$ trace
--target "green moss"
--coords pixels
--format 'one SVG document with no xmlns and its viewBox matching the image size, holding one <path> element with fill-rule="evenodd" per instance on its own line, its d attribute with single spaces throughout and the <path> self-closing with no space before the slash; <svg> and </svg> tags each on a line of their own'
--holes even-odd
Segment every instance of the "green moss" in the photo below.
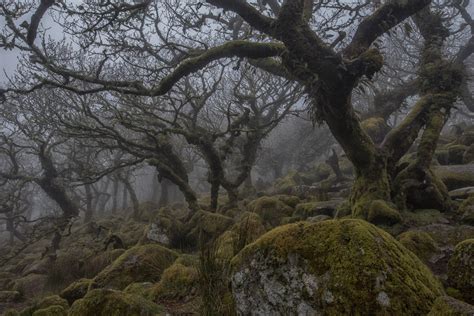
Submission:
<svg viewBox="0 0 474 316">
<path fill-rule="evenodd" d="M 474 239 L 469 239 L 460 243 L 456 246 L 453 254 L 448 263 L 448 281 L 451 286 L 459 290 L 466 301 L 471 304 L 474 304 Z"/>
<path fill-rule="evenodd" d="M 187 239 L 196 243 L 199 241 L 207 242 L 212 239 L 216 238 L 230 226 L 235 222 L 229 217 L 220 214 L 199 210 L 201 211 L 196 212 L 193 216 L 185 226 L 184 230 L 186 234 Z"/>
<path fill-rule="evenodd" d="M 113 262 L 120 256 L 125 252 L 125 249 L 111 249 L 98 253 L 100 254 L 93 255 L 86 259 L 82 268 L 84 277 L 89 278 L 93 278 L 105 268 Z"/>
<path fill-rule="evenodd" d="M 428 316 L 467 316 L 474 315 L 474 306 L 468 304 L 464 302 L 460 301 L 448 296 L 441 296 L 435 300 L 433 307 Z"/>
<path fill-rule="evenodd" d="M 90 286 L 93 282 L 93 280 L 89 279 L 81 279 L 72 283 L 67 287 L 63 290 L 61 291 L 60 296 L 61 297 L 65 299 L 71 304 L 76 300 L 81 298 L 85 296 Z"/>
<path fill-rule="evenodd" d="M 280 178 L 275 181 L 274 185 L 274 189 L 276 193 L 285 194 L 290 194 L 295 186 L 302 184 L 302 180 L 300 175 L 299 175 L 297 171 L 291 169 L 285 177 Z"/>
<path fill-rule="evenodd" d="M 352 212 L 349 200 L 344 200 L 341 204 L 340 203 L 336 209 L 336 211 L 334 217 L 337 218 L 341 218 L 350 217 L 352 213 Z"/>
<path fill-rule="evenodd" d="M 127 286 L 124 290 L 125 293 L 132 294 L 143 297 L 149 299 L 151 298 L 151 290 L 153 286 L 153 283 L 149 282 L 135 282 L 137 283 L 132 283 Z"/>
<path fill-rule="evenodd" d="M 98 289 L 90 291 L 84 298 L 78 300 L 72 305 L 68 315 L 71 316 L 82 316 L 86 315 L 105 316 L 148 316 L 165 315 L 163 309 L 159 306 L 137 295 L 129 294 L 113 290 Z"/>
<path fill-rule="evenodd" d="M 67 311 L 66 310 L 63 306 L 59 305 L 53 305 L 46 308 L 36 310 L 32 315 L 33 316 L 65 316 L 67 315 Z"/>
<path fill-rule="evenodd" d="M 330 220 L 312 224 L 303 222 L 277 227 L 248 246 L 232 260 L 234 296 L 245 295 L 249 297 L 260 295 L 258 302 L 265 302 L 265 292 L 259 286 L 265 286 L 266 278 L 271 278 L 276 283 L 265 290 L 278 289 L 270 304 L 283 304 L 288 301 L 285 295 L 295 295 L 292 291 L 298 288 L 302 293 L 300 298 L 316 312 L 320 312 L 326 315 L 422 315 L 428 313 L 434 300 L 443 293 L 441 285 L 426 266 L 414 255 L 387 233 L 362 220 Z M 285 266 L 292 272 L 291 277 L 277 271 L 286 271 Z M 297 287 L 298 282 L 305 282 L 305 288 Z M 242 289 L 244 283 L 249 284 L 248 288 Z M 298 275 L 298 268 L 302 269 L 302 275 Z M 293 306 L 303 302 L 295 301 Z M 259 283 L 258 279 L 267 276 Z M 241 302 L 236 301 L 238 309 Z M 293 284 L 295 288 L 289 288 Z"/>
<path fill-rule="evenodd" d="M 367 218 L 368 221 L 375 224 L 389 225 L 393 225 L 400 222 L 402 218 L 399 212 L 394 208 L 388 205 L 387 201 L 381 200 L 374 200 L 368 205 Z"/>
<path fill-rule="evenodd" d="M 101 288 L 103 287 L 121 289 L 134 282 L 152 281 L 158 281 L 163 271 L 174 262 L 178 255 L 176 252 L 155 244 L 136 246 L 129 249 L 119 257 L 94 278 L 94 286 Z"/>
<path fill-rule="evenodd" d="M 36 304 L 35 308 L 38 309 L 44 309 L 50 306 L 56 305 L 57 306 L 62 306 L 65 310 L 69 308 L 69 305 L 67 301 L 63 298 L 57 295 L 51 295 L 53 296 L 48 296 L 42 299 Z"/>
<path fill-rule="evenodd" d="M 171 299 L 180 300 L 191 297 L 196 294 L 198 278 L 198 273 L 195 267 L 189 267 L 179 263 L 175 263 L 164 271 L 160 282 L 154 286 L 151 292 L 151 295 L 155 301 L 159 301 Z"/>
<path fill-rule="evenodd" d="M 404 222 L 408 225 L 413 227 L 413 226 L 417 227 L 424 226 L 435 223 L 439 223 L 446 222 L 446 220 L 443 215 L 439 210 L 433 209 L 416 209 L 416 210 L 404 212 L 402 214 Z"/>
<path fill-rule="evenodd" d="M 284 217 L 289 216 L 293 213 L 293 209 L 275 197 L 264 196 L 252 201 L 248 205 L 248 211 L 253 212 L 259 215 L 262 219 L 264 223 L 273 226 L 280 224 L 280 220 Z"/>
<path fill-rule="evenodd" d="M 294 208 L 299 202 L 300 204 L 300 198 L 296 196 L 292 195 L 286 195 L 282 194 L 280 195 L 276 195 L 273 197 L 277 198 L 284 203 L 290 207 Z"/>
<path fill-rule="evenodd" d="M 220 258 L 229 260 L 246 245 L 252 242 L 266 232 L 265 226 L 264 226 L 260 216 L 255 213 L 249 212 L 244 212 L 237 221 L 231 228 L 231 229 L 223 233 L 216 241 L 216 255 Z"/>
<path fill-rule="evenodd" d="M 424 232 L 418 231 L 408 231 L 398 236 L 398 240 L 399 240 L 401 244 L 414 253 L 424 262 L 428 262 L 431 257 L 439 250 L 435 242 L 430 235 Z"/>
<path fill-rule="evenodd" d="M 362 121 L 361 125 L 364 131 L 371 137 L 374 142 L 379 143 L 381 142 L 387 133 L 390 129 L 384 119 L 380 117 L 372 117 Z"/>
<path fill-rule="evenodd" d="M 320 215 L 325 215 L 333 217 L 336 209 L 340 202 L 341 201 L 325 201 L 321 202 L 313 202 L 301 203 L 296 206 L 293 216 L 303 219 Z"/>
</svg>

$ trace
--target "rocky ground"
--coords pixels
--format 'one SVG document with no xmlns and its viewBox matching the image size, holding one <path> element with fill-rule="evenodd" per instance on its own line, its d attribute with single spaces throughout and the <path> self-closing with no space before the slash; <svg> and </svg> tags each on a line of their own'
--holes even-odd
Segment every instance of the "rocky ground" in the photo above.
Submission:
<svg viewBox="0 0 474 316">
<path fill-rule="evenodd" d="M 127 220 L 124 215 L 109 216 L 86 224 L 75 223 L 69 235 L 63 238 L 61 249 L 55 258 L 42 255 L 50 240 L 40 240 L 9 260 L 0 270 L 0 311 L 6 315 L 196 315 L 200 314 L 215 315 L 381 315 L 474 315 L 474 269 L 474 132 L 455 142 L 446 142 L 437 152 L 438 161 L 433 168 L 446 184 L 454 203 L 451 211 L 445 212 L 430 208 L 407 211 L 394 215 L 381 208 L 373 208 L 372 223 L 350 218 L 347 201 L 352 175 L 350 164 L 342 159 L 340 163 L 344 178 L 337 179 L 327 164 L 317 164 L 314 169 L 304 173 L 294 171 L 277 181 L 272 188 L 242 202 L 235 208 L 221 207 L 217 213 L 209 212 L 207 198 L 201 200 L 202 210 L 190 215 L 183 205 L 178 204 L 159 209 L 150 203 L 142 203 L 140 220 Z M 2 253 L 12 250 L 5 246 Z M 225 205 L 224 196 L 220 202 Z"/>
</svg>

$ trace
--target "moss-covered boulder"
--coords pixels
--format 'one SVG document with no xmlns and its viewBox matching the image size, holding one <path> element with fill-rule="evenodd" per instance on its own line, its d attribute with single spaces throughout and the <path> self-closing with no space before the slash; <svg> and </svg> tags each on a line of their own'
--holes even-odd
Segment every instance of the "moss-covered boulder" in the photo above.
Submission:
<svg viewBox="0 0 474 316">
<path fill-rule="evenodd" d="M 71 307 L 68 314 L 70 316 L 82 316 L 86 315 L 105 316 L 149 316 L 166 315 L 161 307 L 146 299 L 136 295 L 113 290 L 100 289 L 96 289 L 91 291 L 83 298 L 76 301 Z"/>
<path fill-rule="evenodd" d="M 93 280 L 89 279 L 81 279 L 72 283 L 63 290 L 61 292 L 59 297 L 63 298 L 68 301 L 69 304 L 71 304 L 78 299 L 83 298 L 87 293 L 89 289 L 89 288 L 93 282 Z"/>
<path fill-rule="evenodd" d="M 37 310 L 46 308 L 54 305 L 55 306 L 62 306 L 66 311 L 69 307 L 68 301 L 63 298 L 57 295 L 52 295 L 46 297 L 42 299 L 36 304 L 35 305 L 35 309 Z"/>
<path fill-rule="evenodd" d="M 272 226 L 276 226 L 280 224 L 282 218 L 285 217 L 291 216 L 293 212 L 293 208 L 290 207 L 279 199 L 275 197 L 264 196 L 252 201 L 248 205 L 248 211 L 253 212 L 257 214 L 261 217 L 265 224 Z"/>
<path fill-rule="evenodd" d="M 151 291 L 151 296 L 154 301 L 173 300 L 185 300 L 195 295 L 198 287 L 198 270 L 193 266 L 187 266 L 178 262 L 176 262 L 165 270 L 159 283 L 154 286 Z"/>
<path fill-rule="evenodd" d="M 93 286 L 97 288 L 105 288 L 124 289 L 129 283 L 148 281 L 153 282 L 158 281 L 163 271 L 174 262 L 179 255 L 173 251 L 156 244 L 150 244 L 133 247 L 129 249 L 118 258 L 95 277 Z"/>
<path fill-rule="evenodd" d="M 471 305 L 456 299 L 449 296 L 442 296 L 437 298 L 428 316 L 470 316 L 474 315 L 474 306 Z"/>
<path fill-rule="evenodd" d="M 274 196 L 287 205 L 293 208 L 298 204 L 300 203 L 300 199 L 299 197 L 294 195 L 290 195 L 280 194 L 281 195 L 276 195 Z"/>
<path fill-rule="evenodd" d="M 432 224 L 449 224 L 449 222 L 443 214 L 443 213 L 438 210 L 434 209 L 416 209 L 416 210 L 404 212 L 402 213 L 403 221 L 407 226 L 414 227 L 424 226 Z"/>
<path fill-rule="evenodd" d="M 135 282 L 137 283 L 132 283 L 127 286 L 123 291 L 123 292 L 140 296 L 149 299 L 151 298 L 151 291 L 154 285 L 154 283 L 148 282 Z"/>
<path fill-rule="evenodd" d="M 468 239 L 458 244 L 448 264 L 448 280 L 450 285 L 454 288 L 460 291 L 461 294 L 465 301 L 471 304 L 474 304 L 474 239 Z"/>
<path fill-rule="evenodd" d="M 297 217 L 300 219 L 305 219 L 316 216 L 321 215 L 325 215 L 333 217 L 335 214 L 337 208 L 344 200 L 331 200 L 329 201 L 311 202 L 301 203 L 296 206 L 293 216 Z"/>
<path fill-rule="evenodd" d="M 280 194 L 291 194 L 293 190 L 294 187 L 303 183 L 303 182 L 300 175 L 299 175 L 297 171 L 293 170 L 292 170 L 287 173 L 287 175 L 283 177 L 276 180 L 274 184 L 274 189 L 275 193 Z"/>
<path fill-rule="evenodd" d="M 425 232 L 424 232 L 414 230 L 405 232 L 398 236 L 398 239 L 402 245 L 417 255 L 423 262 L 427 263 L 433 255 L 437 253 L 439 249 L 431 236 Z"/>
<path fill-rule="evenodd" d="M 205 243 L 212 239 L 217 238 L 221 234 L 229 227 L 234 223 L 233 219 L 229 217 L 219 214 L 200 210 L 195 213 L 189 221 L 185 224 L 184 229 L 184 234 L 191 245 L 192 244 L 197 245 L 198 242 L 201 241 Z"/>
<path fill-rule="evenodd" d="M 139 244 L 154 243 L 158 243 L 168 247 L 169 246 L 175 246 L 177 240 L 182 233 L 183 227 L 183 223 L 177 218 L 180 212 L 170 207 L 161 208 L 153 218 L 148 226 L 145 230 L 144 235 L 141 240 Z"/>
<path fill-rule="evenodd" d="M 386 232 L 362 220 L 349 219 L 324 221 L 312 224 L 303 222 L 278 227 L 264 235 L 255 242 L 243 249 L 233 260 L 232 289 L 238 312 L 243 314 L 284 315 L 422 315 L 429 312 L 435 299 L 443 293 L 441 285 L 426 266 L 421 261 Z"/>
<path fill-rule="evenodd" d="M 216 241 L 216 254 L 221 258 L 226 259 L 230 259 L 245 246 L 255 240 L 266 232 L 266 229 L 259 215 L 251 212 L 244 212 L 237 220 L 237 222 L 228 230 L 221 235 Z"/>
<path fill-rule="evenodd" d="M 66 310 L 63 306 L 57 305 L 53 305 L 46 308 L 35 310 L 37 311 L 33 312 L 32 316 L 66 316 L 67 314 L 67 308 Z"/>
<path fill-rule="evenodd" d="M 426 226 L 418 227 L 417 230 L 426 232 L 433 238 L 439 247 L 445 247 L 449 248 L 454 249 L 455 245 L 465 240 L 474 238 L 474 227 L 469 225 L 458 225 L 436 224 L 431 224 Z"/>
<path fill-rule="evenodd" d="M 398 210 L 392 205 L 383 200 L 372 200 L 366 204 L 362 212 L 356 215 L 357 217 L 361 217 L 374 224 L 381 225 L 387 225 L 389 226 L 401 222 L 402 218 Z"/>
<path fill-rule="evenodd" d="M 112 263 L 125 252 L 125 249 L 109 249 L 90 256 L 84 260 L 84 264 L 82 266 L 83 276 L 87 278 L 93 278 L 105 268 Z"/>
</svg>

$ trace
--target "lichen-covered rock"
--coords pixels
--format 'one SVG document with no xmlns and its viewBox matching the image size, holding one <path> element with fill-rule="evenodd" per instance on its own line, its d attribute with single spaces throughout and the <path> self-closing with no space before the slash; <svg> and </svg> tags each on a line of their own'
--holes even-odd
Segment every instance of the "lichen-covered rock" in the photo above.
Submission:
<svg viewBox="0 0 474 316">
<path fill-rule="evenodd" d="M 177 217 L 173 209 L 171 208 L 161 208 L 148 226 L 145 230 L 144 235 L 141 240 L 139 244 L 153 243 L 157 243 L 161 244 L 165 246 L 172 246 L 175 242 L 176 238 L 182 233 L 183 228 L 183 224 Z"/>
<path fill-rule="evenodd" d="M 118 258 L 95 277 L 93 286 L 96 288 L 108 288 L 123 289 L 131 283 L 135 282 L 152 281 L 150 282 L 158 281 L 163 271 L 174 262 L 179 255 L 173 251 L 156 244 L 136 246 L 129 249 Z"/>
<path fill-rule="evenodd" d="M 408 251 L 386 232 L 364 221 L 350 219 L 325 221 L 312 224 L 303 222 L 278 227 L 264 235 L 255 242 L 243 249 L 233 260 L 232 289 L 238 312 L 247 315 L 413 315 L 422 315 L 429 312 L 434 300 L 443 293 L 441 285 L 424 264 L 412 253 Z"/>
<path fill-rule="evenodd" d="M 329 200 L 331 201 L 309 202 L 305 203 L 301 203 L 296 206 L 295 211 L 292 215 L 302 219 L 304 219 L 320 215 L 325 215 L 333 217 L 335 214 L 337 208 L 344 200 Z"/>
<path fill-rule="evenodd" d="M 470 316 L 474 315 L 474 306 L 471 305 L 456 299 L 449 296 L 441 296 L 435 300 L 433 307 L 428 316 Z"/>
<path fill-rule="evenodd" d="M 184 229 L 184 233 L 186 236 L 187 240 L 196 244 L 200 241 L 206 242 L 212 239 L 217 237 L 225 231 L 229 227 L 233 224 L 232 218 L 219 214 L 200 210 L 195 213 L 189 221 L 185 224 Z"/>
<path fill-rule="evenodd" d="M 417 231 L 409 231 L 405 232 L 398 236 L 398 239 L 402 245 L 417 255 L 423 262 L 427 263 L 432 256 L 438 252 L 438 248 L 435 242 L 431 236 L 425 232 Z"/>
<path fill-rule="evenodd" d="M 474 239 L 468 239 L 458 244 L 448 264 L 448 281 L 451 286 L 459 290 L 463 298 L 470 304 L 474 304 Z"/>
<path fill-rule="evenodd" d="M 87 293 L 91 284 L 93 283 L 93 280 L 89 279 L 81 279 L 72 283 L 67 287 L 63 290 L 61 291 L 60 296 L 61 297 L 67 300 L 69 304 L 71 304 L 76 300 L 84 297 Z"/>
<path fill-rule="evenodd" d="M 283 202 L 277 198 L 268 196 L 264 196 L 252 201 L 248 205 L 248 211 L 253 212 L 257 214 L 261 217 L 265 224 L 268 224 L 272 226 L 276 226 L 280 224 L 281 218 L 291 216 L 293 209 Z"/>
<path fill-rule="evenodd" d="M 63 306 L 59 305 L 52 305 L 50 306 L 45 308 L 39 309 L 33 312 L 32 316 L 65 316 L 67 315 L 67 311 Z"/>
<path fill-rule="evenodd" d="M 139 296 L 114 290 L 96 289 L 97 290 L 92 290 L 83 298 L 76 301 L 71 307 L 68 314 L 70 316 L 82 316 L 86 315 L 103 316 L 149 316 L 164 315 L 163 309 L 158 305 Z"/>
</svg>

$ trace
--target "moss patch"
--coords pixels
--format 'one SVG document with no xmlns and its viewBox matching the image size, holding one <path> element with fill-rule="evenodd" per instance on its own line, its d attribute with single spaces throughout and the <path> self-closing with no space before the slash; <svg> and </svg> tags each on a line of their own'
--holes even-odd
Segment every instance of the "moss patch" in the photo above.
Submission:
<svg viewBox="0 0 474 316">
<path fill-rule="evenodd" d="M 191 266 L 186 266 L 180 263 L 175 263 L 164 271 L 160 282 L 153 287 L 151 291 L 151 296 L 154 301 L 160 301 L 172 299 L 175 300 L 181 300 L 187 298 L 196 294 L 198 277 L 198 273 L 195 267 Z"/>
<path fill-rule="evenodd" d="M 428 316 L 467 316 L 474 315 L 474 306 L 471 305 L 448 296 L 441 296 L 435 300 L 435 302 Z"/>
<path fill-rule="evenodd" d="M 279 227 L 269 232 L 247 247 L 232 260 L 233 272 L 233 292 L 239 312 L 244 314 L 252 311 L 256 313 L 284 313 L 288 310 L 296 310 L 310 314 L 341 315 L 351 314 L 358 315 L 421 315 L 429 312 L 434 300 L 443 293 L 440 283 L 422 262 L 386 232 L 364 221 L 358 220 L 331 220 L 311 224 L 303 222 Z"/>
<path fill-rule="evenodd" d="M 293 213 L 293 209 L 275 197 L 264 196 L 252 201 L 248 205 L 248 211 L 253 212 L 257 214 L 261 217 L 265 224 L 268 224 L 272 226 L 276 226 L 280 224 L 281 218 L 289 216 Z"/>
<path fill-rule="evenodd" d="M 152 281 L 158 281 L 163 271 L 174 262 L 178 255 L 176 252 L 155 244 L 136 246 L 128 250 L 119 257 L 94 278 L 94 287 L 104 288 L 102 287 L 121 289 L 134 282 Z"/>
<path fill-rule="evenodd" d="M 132 316 L 149 316 L 164 315 L 163 309 L 159 306 L 137 295 L 129 294 L 113 290 L 97 289 L 91 291 L 82 299 L 77 300 L 72 306 L 69 312 L 68 316 L 82 316 L 86 315 L 105 316 L 121 316 L 125 315 Z"/>
<path fill-rule="evenodd" d="M 46 308 L 35 311 L 32 315 L 33 316 L 65 316 L 67 315 L 67 311 L 66 310 L 63 306 L 57 305 L 53 305 Z"/>
<path fill-rule="evenodd" d="M 81 279 L 72 283 L 67 287 L 63 290 L 61 291 L 60 296 L 61 297 L 67 300 L 69 304 L 71 304 L 76 300 L 81 298 L 85 296 L 90 286 L 93 282 L 93 280 L 89 279 Z"/>
<path fill-rule="evenodd" d="M 417 231 L 408 231 L 398 236 L 398 240 L 399 240 L 401 244 L 414 253 L 425 263 L 439 250 L 435 242 L 430 235 L 425 232 Z"/>
<path fill-rule="evenodd" d="M 470 304 L 474 304 L 474 239 L 468 239 L 458 244 L 455 248 L 455 250 L 451 258 L 448 263 L 448 283 L 454 288 L 459 290 L 463 298 Z"/>
</svg>

